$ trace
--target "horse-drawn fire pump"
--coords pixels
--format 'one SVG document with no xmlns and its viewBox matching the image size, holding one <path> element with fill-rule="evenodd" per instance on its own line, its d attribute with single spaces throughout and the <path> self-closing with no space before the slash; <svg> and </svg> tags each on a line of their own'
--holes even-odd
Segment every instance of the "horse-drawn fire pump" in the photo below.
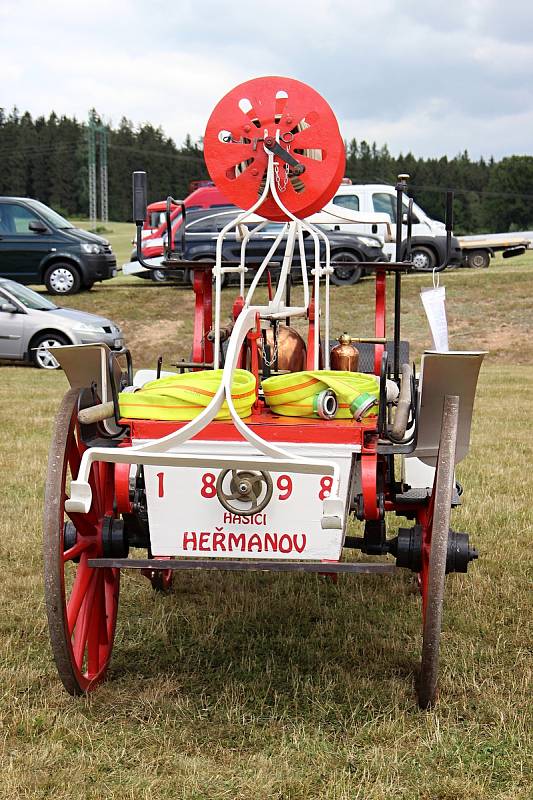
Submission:
<svg viewBox="0 0 533 800">
<path fill-rule="evenodd" d="M 237 207 L 234 218 L 218 233 L 215 263 L 184 262 L 180 242 L 172 242 L 171 224 L 163 269 L 192 271 L 195 303 L 192 357 L 175 372 L 142 369 L 134 375 L 129 352 L 117 355 L 102 345 L 57 348 L 57 356 L 71 385 L 57 414 L 49 458 L 44 515 L 46 599 L 52 647 L 61 681 L 72 695 L 92 690 L 106 673 L 112 652 L 122 569 L 139 569 L 157 589 L 169 589 L 175 571 L 204 569 L 393 574 L 403 567 L 418 575 L 423 619 L 422 659 L 417 685 L 420 706 L 427 707 L 435 701 L 445 574 L 465 571 L 475 554 L 466 534 L 450 530 L 451 508 L 459 502 L 454 468 L 468 452 L 473 399 L 483 353 L 426 351 L 417 377 L 400 333 L 401 276 L 412 268 L 409 258 L 410 212 L 404 217 L 404 176 L 397 184 L 397 260 L 364 265 L 375 272 L 375 328 L 373 337 L 354 336 L 356 330 L 331 340 L 329 241 L 323 230 L 306 220 L 330 201 L 345 171 L 344 145 L 331 107 L 311 88 L 290 78 L 266 77 L 247 82 L 229 92 L 214 109 L 205 131 L 205 158 L 212 179 Z M 258 234 L 270 220 L 282 223 L 267 255 L 250 271 L 248 258 Z M 145 267 L 139 242 L 146 203 L 146 174 L 134 172 L 134 212 L 138 233 L 138 258 Z M 229 323 L 222 319 L 222 284 L 225 274 L 234 274 L 238 283 Z M 387 276 L 394 276 L 393 337 L 389 340 L 385 304 Z M 222 246 L 226 236 L 238 236 L 241 259 L 222 261 Z M 391 512 L 414 522 L 388 538 L 385 519 Z M 271 257 L 282 248 L 276 282 L 271 276 Z M 268 301 L 258 302 L 258 284 L 266 278 Z M 303 239 L 311 237 L 315 256 L 307 260 Z M 147 558 L 128 557 L 130 548 L 144 548 Z M 292 280 L 297 270 L 301 283 L 296 304 Z M 372 558 L 345 559 L 351 548 Z M 407 226 L 407 249 L 402 251 L 402 222 Z M 351 518 L 360 521 L 360 532 L 347 529 Z M 169 222 L 173 199 L 166 202 Z"/>
</svg>

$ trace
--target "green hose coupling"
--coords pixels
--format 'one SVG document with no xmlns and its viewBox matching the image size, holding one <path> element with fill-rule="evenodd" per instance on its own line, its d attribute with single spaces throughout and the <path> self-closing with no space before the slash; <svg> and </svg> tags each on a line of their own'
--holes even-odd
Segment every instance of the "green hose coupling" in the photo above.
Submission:
<svg viewBox="0 0 533 800">
<path fill-rule="evenodd" d="M 377 398 L 373 395 L 367 392 L 364 392 L 356 397 L 350 404 L 350 411 L 353 417 L 359 422 L 370 410 L 373 406 L 377 405 Z"/>
<path fill-rule="evenodd" d="M 336 395 L 332 390 L 328 389 L 318 393 L 313 396 L 313 414 L 323 419 L 333 419 L 337 413 L 338 407 L 338 401 Z"/>
</svg>

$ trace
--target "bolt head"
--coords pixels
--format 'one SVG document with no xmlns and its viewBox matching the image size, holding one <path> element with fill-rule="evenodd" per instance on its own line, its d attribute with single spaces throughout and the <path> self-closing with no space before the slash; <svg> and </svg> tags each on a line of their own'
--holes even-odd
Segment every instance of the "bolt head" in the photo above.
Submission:
<svg viewBox="0 0 533 800">
<path fill-rule="evenodd" d="M 292 117 L 288 116 L 290 117 L 286 117 L 286 123 L 290 125 L 293 121 Z"/>
<path fill-rule="evenodd" d="M 245 132 L 249 132 L 251 130 L 251 126 L 249 124 L 245 124 L 247 125 L 244 125 L 244 130 Z"/>
<path fill-rule="evenodd" d="M 252 168 L 251 171 L 252 176 L 256 177 L 258 175 L 258 171 L 257 168 Z"/>
</svg>

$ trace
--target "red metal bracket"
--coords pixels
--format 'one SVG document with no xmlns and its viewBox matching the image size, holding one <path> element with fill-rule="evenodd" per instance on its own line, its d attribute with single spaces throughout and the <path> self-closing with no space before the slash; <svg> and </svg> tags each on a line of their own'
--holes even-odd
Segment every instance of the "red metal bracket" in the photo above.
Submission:
<svg viewBox="0 0 533 800">
<path fill-rule="evenodd" d="M 196 363 L 210 363 L 213 359 L 213 346 L 206 336 L 212 328 L 212 274 L 210 270 L 193 270 L 193 286 L 195 297 L 192 361 Z"/>
<path fill-rule="evenodd" d="M 372 435 L 363 436 L 363 440 L 361 456 L 361 483 L 363 499 L 363 506 L 364 518 L 368 520 L 375 520 L 380 519 L 380 511 L 378 505 L 378 497 L 377 474 L 378 463 L 377 448 L 377 436 Z"/>
<path fill-rule="evenodd" d="M 385 338 L 386 334 L 386 273 L 380 270 L 376 272 L 375 295 L 375 334 L 376 338 Z M 381 367 L 383 354 L 385 349 L 383 344 L 375 344 L 374 357 L 374 374 L 378 376 L 381 374 Z"/>
</svg>

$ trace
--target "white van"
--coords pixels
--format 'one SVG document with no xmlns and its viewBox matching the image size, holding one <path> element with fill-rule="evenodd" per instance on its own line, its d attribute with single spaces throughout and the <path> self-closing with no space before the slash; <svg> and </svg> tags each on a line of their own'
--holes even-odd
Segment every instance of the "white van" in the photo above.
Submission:
<svg viewBox="0 0 533 800">
<path fill-rule="evenodd" d="M 374 214 L 385 214 L 390 219 L 392 238 L 396 240 L 396 192 L 394 186 L 383 184 L 341 184 L 331 202 L 325 206 L 323 210 L 333 214 L 339 211 L 339 207 L 368 216 L 369 220 L 374 219 Z M 430 270 L 443 263 L 446 251 L 446 233 L 444 223 L 431 219 L 417 204 L 413 202 L 412 248 L 412 260 L 418 270 Z M 342 230 L 362 234 L 371 234 L 383 237 L 383 227 L 371 221 L 354 224 L 342 224 Z M 451 263 L 461 263 L 462 259 L 460 245 L 456 238 L 452 236 L 451 247 Z M 383 250 L 391 260 L 395 260 L 396 244 L 385 240 Z M 404 195 L 403 202 L 407 213 L 409 198 Z M 407 230 L 403 225 L 404 243 Z M 340 225 L 327 225 L 334 228 L 340 229 Z"/>
</svg>

